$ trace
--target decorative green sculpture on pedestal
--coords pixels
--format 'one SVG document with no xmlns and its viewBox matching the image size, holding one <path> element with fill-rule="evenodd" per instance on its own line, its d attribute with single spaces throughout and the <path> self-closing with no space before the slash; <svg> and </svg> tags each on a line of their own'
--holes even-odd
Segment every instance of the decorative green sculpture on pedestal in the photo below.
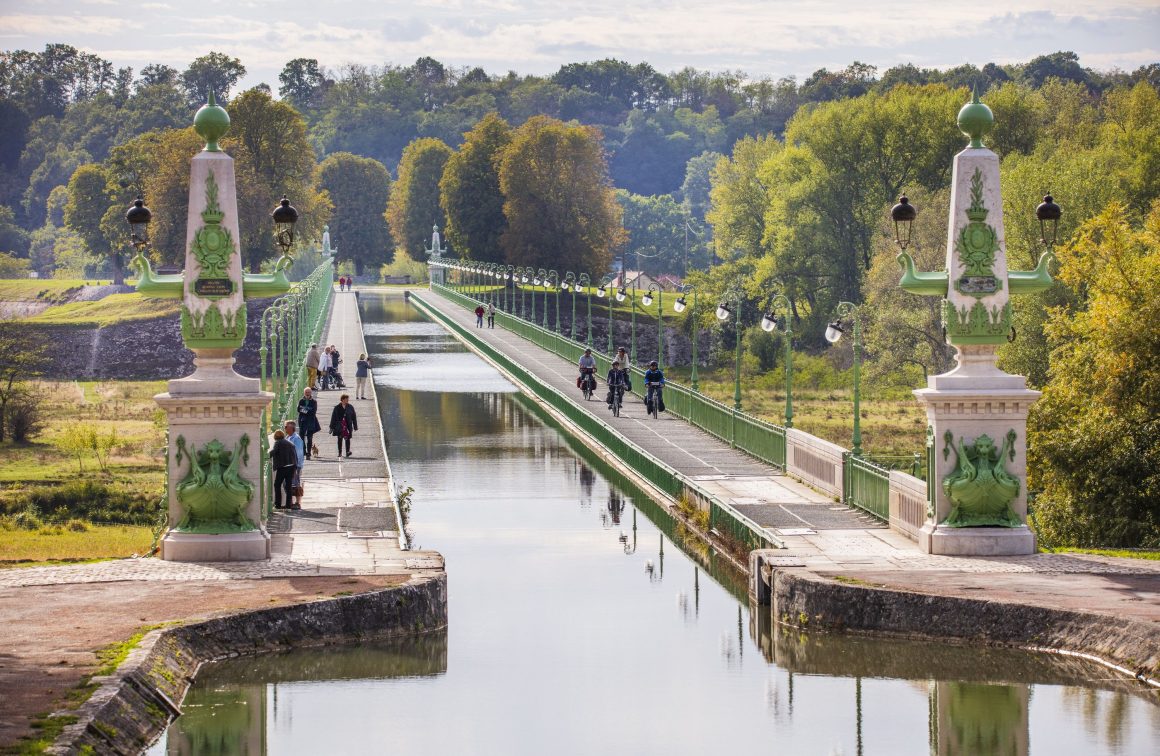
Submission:
<svg viewBox="0 0 1160 756">
<path fill-rule="evenodd" d="M 1060 211 L 1048 196 L 1036 211 L 1043 229 L 1044 251 L 1033 271 L 1009 271 L 998 156 L 983 145 L 983 138 L 993 128 L 993 113 L 976 96 L 959 111 L 958 125 L 971 143 L 954 157 L 945 268 L 934 272 L 917 271 L 907 248 L 916 211 L 904 195 L 891 211 L 901 252 L 897 258 L 903 273 L 899 286 L 914 294 L 940 297 L 945 339 L 956 351 L 954 370 L 928 378 L 926 387 L 913 392 L 926 409 L 931 432 L 928 450 L 928 518 L 917 534 L 920 547 L 928 553 L 955 555 L 1011 555 L 1035 553 L 1035 534 L 1026 526 L 1026 414 L 1040 393 L 1027 387 L 1025 378 L 1002 371 L 997 364 L 997 349 L 1013 337 L 1011 296 L 1045 291 L 1053 283 L 1048 270 Z M 941 457 L 933 453 L 934 438 L 947 439 Z M 993 439 L 1006 437 L 1000 449 Z"/>
<path fill-rule="evenodd" d="M 189 472 L 176 488 L 178 500 L 184 511 L 184 516 L 173 529 L 180 532 L 207 534 L 242 532 L 256 529 L 257 525 L 246 516 L 245 511 L 253 497 L 254 484 L 239 477 L 240 466 L 249 462 L 248 448 L 250 440 L 248 435 L 242 435 L 231 453 L 216 439 L 209 441 L 199 451 L 191 443 L 187 449 L 185 436 L 178 436 L 176 461 L 179 466 L 185 456 L 189 461 Z"/>
<path fill-rule="evenodd" d="M 136 289 L 146 296 L 182 299 L 180 324 L 183 342 L 195 354 L 193 375 L 170 381 L 167 392 L 154 397 L 167 414 L 172 442 L 168 453 L 170 530 L 160 542 L 164 560 L 208 562 L 269 559 L 271 537 L 266 529 L 260 499 L 255 493 L 262 478 L 262 463 L 248 454 L 251 439 L 261 438 L 261 418 L 274 395 L 261 390 L 259 379 L 241 376 L 233 369 L 235 352 L 246 340 L 248 299 L 280 295 L 291 289 L 287 274 L 297 213 L 284 196 L 272 214 L 276 240 L 283 253 L 269 274 L 245 274 L 238 242 L 240 235 L 234 161 L 218 145 L 229 129 L 230 118 L 212 97 L 196 114 L 193 125 L 207 145 L 191 159 L 184 273 L 175 275 L 155 275 L 145 254 L 145 229 L 151 215 L 140 198 L 126 216 L 139 250 L 134 262 L 141 275 Z"/>
<path fill-rule="evenodd" d="M 968 446 L 961 436 L 956 449 L 951 431 L 945 433 L 944 458 L 954 451 L 956 456 L 956 468 L 942 480 L 943 490 L 954 506 L 942 524 L 951 527 L 975 527 L 982 526 L 1019 527 L 1023 522 L 1010 506 L 1020 492 L 1020 480 L 1006 472 L 1005 463 L 1008 458 L 1014 459 L 1015 430 L 1010 430 L 1001 449 L 996 450 L 993 440 L 985 434 L 979 436 Z"/>
</svg>

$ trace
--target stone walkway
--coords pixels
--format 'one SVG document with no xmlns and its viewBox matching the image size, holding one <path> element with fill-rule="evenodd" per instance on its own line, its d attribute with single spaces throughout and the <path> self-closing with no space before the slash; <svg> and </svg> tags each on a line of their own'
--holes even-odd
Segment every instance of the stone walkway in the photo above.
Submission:
<svg viewBox="0 0 1160 756">
<path fill-rule="evenodd" d="M 656 421 L 646 415 L 639 397 L 628 397 L 620 418 L 612 418 L 602 402 L 585 403 L 575 387 L 576 368 L 569 362 L 499 327 L 474 331 L 476 335 L 582 405 L 596 417 L 609 423 L 621 434 L 699 482 L 777 535 L 787 548 L 764 552 L 764 561 L 774 567 L 805 568 L 820 574 L 842 575 L 902 589 L 971 595 L 987 586 L 997 586 L 1000 573 L 1005 594 L 1033 604 L 1036 596 L 1057 595 L 1056 602 L 1107 613 L 1114 605 L 1124 616 L 1160 620 L 1160 561 L 1043 553 L 1028 556 L 968 558 L 922 554 L 914 541 L 784 475 L 676 417 L 663 415 Z M 471 312 L 429 290 L 417 290 L 422 301 L 466 327 L 475 328 Z M 1041 589 L 1043 576 L 1058 576 L 1055 593 Z"/>
</svg>

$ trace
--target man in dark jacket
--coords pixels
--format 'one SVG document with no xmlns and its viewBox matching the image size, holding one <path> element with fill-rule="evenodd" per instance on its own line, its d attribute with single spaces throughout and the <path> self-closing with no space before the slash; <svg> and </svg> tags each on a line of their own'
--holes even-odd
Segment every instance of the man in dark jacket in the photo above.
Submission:
<svg viewBox="0 0 1160 756">
<path fill-rule="evenodd" d="M 342 458 L 344 439 L 346 448 L 346 457 L 351 457 L 350 440 L 353 432 L 357 431 L 357 417 L 354 407 L 349 404 L 349 394 L 342 394 L 339 402 L 332 411 L 329 427 L 331 434 L 337 437 L 338 451 L 338 456 Z"/>
<path fill-rule="evenodd" d="M 297 470 L 298 460 L 297 450 L 291 442 L 287 440 L 282 429 L 274 432 L 274 444 L 269 452 L 274 470 L 274 507 L 281 510 L 284 491 L 287 508 L 298 508 L 293 505 L 293 480 Z"/>
<path fill-rule="evenodd" d="M 303 398 L 299 401 L 297 409 L 298 417 L 298 428 L 304 443 L 304 459 L 311 459 L 313 446 L 313 435 L 321 429 L 317 415 L 318 405 L 311 388 L 307 386 L 303 392 Z"/>
</svg>

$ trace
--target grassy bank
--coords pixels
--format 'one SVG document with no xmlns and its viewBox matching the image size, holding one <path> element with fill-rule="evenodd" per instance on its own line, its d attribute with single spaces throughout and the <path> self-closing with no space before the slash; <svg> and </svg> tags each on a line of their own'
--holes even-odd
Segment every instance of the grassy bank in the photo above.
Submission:
<svg viewBox="0 0 1160 756">
<path fill-rule="evenodd" d="M 43 404 L 44 428 L 30 444 L 0 443 L 0 559 L 35 561 L 125 556 L 146 550 L 164 486 L 164 416 L 151 398 L 164 389 L 164 382 L 116 382 L 37 382 L 34 389 L 46 398 Z M 99 456 L 90 449 L 67 451 L 67 435 L 79 428 L 89 429 L 109 450 Z"/>
<path fill-rule="evenodd" d="M 868 395 L 864 388 L 860 402 L 861 428 L 864 452 L 872 457 L 877 455 L 907 457 L 925 450 L 926 415 L 921 406 L 905 391 L 891 391 Z M 849 449 L 852 445 L 853 427 L 853 389 L 822 389 L 795 385 L 793 393 L 793 427 Z M 784 424 L 785 398 L 784 372 L 779 368 L 766 374 L 742 376 L 742 410 L 779 425 Z M 698 375 L 701 393 L 732 407 L 734 386 L 732 370 L 701 370 Z M 689 382 L 689 369 L 671 367 L 666 374 L 687 386 Z"/>
<path fill-rule="evenodd" d="M 22 322 L 34 325 L 49 325 L 90 326 L 104 327 L 118 323 L 146 320 L 175 315 L 179 312 L 180 304 L 179 300 L 147 298 L 137 293 L 122 293 L 111 295 L 95 301 L 71 302 L 53 306 Z"/>
</svg>

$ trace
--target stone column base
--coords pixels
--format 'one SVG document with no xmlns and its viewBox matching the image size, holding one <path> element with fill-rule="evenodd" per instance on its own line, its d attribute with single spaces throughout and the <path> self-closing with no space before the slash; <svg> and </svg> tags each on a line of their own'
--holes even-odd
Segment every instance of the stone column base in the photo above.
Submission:
<svg viewBox="0 0 1160 756">
<path fill-rule="evenodd" d="M 241 533 L 211 534 L 184 533 L 171 531 L 161 540 L 161 558 L 167 561 L 192 562 L 211 562 L 256 561 L 269 559 L 271 537 L 264 529 Z"/>
<path fill-rule="evenodd" d="M 923 553 L 956 556 L 1010 556 L 1035 554 L 1036 550 L 1036 535 L 1025 525 L 1016 528 L 994 527 L 981 527 L 959 528 L 940 526 L 928 523 L 919 532 L 919 546 Z"/>
</svg>

